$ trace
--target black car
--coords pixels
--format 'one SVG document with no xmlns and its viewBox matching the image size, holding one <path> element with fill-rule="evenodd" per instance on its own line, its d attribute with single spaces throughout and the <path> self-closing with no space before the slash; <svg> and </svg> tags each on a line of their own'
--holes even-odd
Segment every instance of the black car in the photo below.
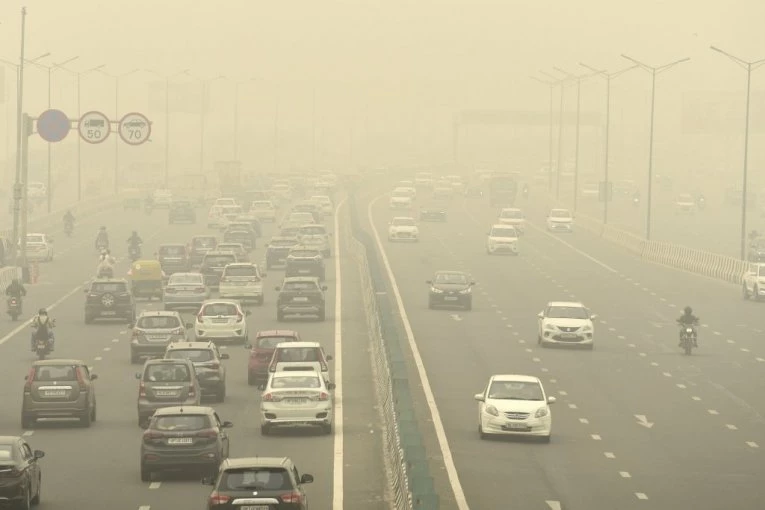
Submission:
<svg viewBox="0 0 765 510">
<path fill-rule="evenodd" d="M 479 186 L 467 186 L 463 193 L 465 197 L 470 198 L 481 198 L 484 194 L 482 188 Z"/>
<path fill-rule="evenodd" d="M 169 224 L 172 224 L 180 222 L 196 223 L 196 212 L 193 201 L 187 200 L 173 200 L 170 206 L 169 213 Z"/>
<path fill-rule="evenodd" d="M 228 243 L 239 243 L 248 251 L 255 249 L 255 243 L 253 233 L 248 231 L 236 229 L 228 229 L 223 235 L 223 242 Z"/>
<path fill-rule="evenodd" d="M 136 311 L 134 299 L 127 281 L 123 279 L 101 278 L 93 281 L 85 287 L 84 292 L 86 296 L 84 318 L 85 324 L 90 324 L 96 319 L 122 319 L 131 324 L 135 321 Z"/>
<path fill-rule="evenodd" d="M 472 310 L 472 287 L 475 283 L 467 273 L 456 271 L 437 271 L 432 280 L 425 281 L 430 285 L 428 305 L 431 310 L 439 306 L 450 307 L 460 307 L 468 310 Z"/>
<path fill-rule="evenodd" d="M 286 277 L 281 285 L 274 288 L 279 292 L 277 300 L 277 321 L 283 321 L 287 315 L 316 315 L 321 322 L 325 319 L 325 296 L 326 286 L 322 286 L 317 277 Z"/>
<path fill-rule="evenodd" d="M 442 207 L 436 206 L 428 206 L 430 207 L 425 207 L 420 210 L 420 221 L 430 221 L 445 222 L 447 218 L 446 210 Z"/>
<path fill-rule="evenodd" d="M 27 509 L 40 503 L 41 485 L 42 474 L 39 460 L 45 456 L 45 452 L 38 450 L 33 450 L 23 437 L 15 436 L 0 436 L 0 503 L 6 503 L 15 508 Z"/>
<path fill-rule="evenodd" d="M 324 261 L 321 251 L 301 245 L 296 245 L 290 251 L 286 258 L 285 277 L 295 277 L 299 276 L 306 277 L 316 277 L 321 281 L 325 281 L 326 273 Z"/>
<path fill-rule="evenodd" d="M 168 276 L 178 272 L 188 272 L 191 268 L 190 257 L 186 245 L 178 243 L 178 244 L 161 244 L 157 252 L 157 257 L 160 263 L 163 272 Z"/>
<path fill-rule="evenodd" d="M 306 494 L 302 485 L 314 482 L 313 475 L 300 473 L 290 458 L 253 457 L 251 458 L 228 458 L 221 463 L 216 476 L 202 479 L 203 484 L 213 486 L 213 491 L 208 498 L 207 510 L 240 510 L 244 508 L 276 510 L 307 510 Z"/>
<path fill-rule="evenodd" d="M 254 214 L 247 213 L 237 216 L 235 223 L 245 223 L 249 226 L 248 230 L 252 230 L 255 234 L 255 237 L 262 237 L 262 227 L 260 219 Z"/>
<path fill-rule="evenodd" d="M 765 237 L 756 238 L 750 242 L 749 257 L 749 261 L 754 263 L 758 263 L 765 262 Z"/>
<path fill-rule="evenodd" d="M 287 257 L 291 249 L 300 243 L 296 237 L 290 237 L 278 236 L 272 238 L 267 245 L 266 254 L 266 269 L 270 269 L 275 266 L 280 266 L 286 264 Z"/>
<path fill-rule="evenodd" d="M 208 252 L 213 251 L 217 247 L 218 241 L 216 236 L 208 235 L 194 236 L 191 241 L 190 260 L 192 266 L 200 265 L 205 256 Z"/>
<path fill-rule="evenodd" d="M 205 254 L 200 270 L 204 277 L 206 286 L 216 289 L 219 288 L 220 278 L 226 265 L 237 262 L 236 256 L 231 252 L 226 252 L 212 251 Z"/>
</svg>

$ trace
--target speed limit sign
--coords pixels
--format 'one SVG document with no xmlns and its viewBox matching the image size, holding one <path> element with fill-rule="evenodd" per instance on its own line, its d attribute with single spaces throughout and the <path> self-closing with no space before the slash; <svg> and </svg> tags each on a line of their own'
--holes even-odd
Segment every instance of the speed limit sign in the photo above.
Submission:
<svg viewBox="0 0 765 510">
<path fill-rule="evenodd" d="M 139 145 L 144 143 L 149 139 L 151 132 L 151 124 L 147 117 L 140 113 L 127 113 L 119 122 L 119 135 L 125 143 L 132 145 Z"/>
<path fill-rule="evenodd" d="M 103 143 L 109 136 L 111 131 L 111 122 L 103 113 L 96 111 L 90 111 L 81 116 L 78 123 L 78 130 L 81 138 L 88 143 L 95 144 Z"/>
</svg>

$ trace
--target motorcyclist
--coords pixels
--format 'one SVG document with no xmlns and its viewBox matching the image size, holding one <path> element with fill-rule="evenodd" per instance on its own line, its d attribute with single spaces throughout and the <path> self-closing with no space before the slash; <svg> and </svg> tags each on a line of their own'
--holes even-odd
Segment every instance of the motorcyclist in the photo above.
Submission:
<svg viewBox="0 0 765 510">
<path fill-rule="evenodd" d="M 35 341 L 41 338 L 49 341 L 50 351 L 54 351 L 55 339 L 53 329 L 55 321 L 48 316 L 48 312 L 45 308 L 41 308 L 33 319 L 31 325 L 33 329 L 31 340 L 31 349 L 33 352 L 36 350 Z"/>
<path fill-rule="evenodd" d="M 75 221 L 75 218 L 71 211 L 72 210 L 67 210 L 66 214 L 63 217 L 63 222 L 65 226 L 73 226 Z"/>
<path fill-rule="evenodd" d="M 14 297 L 20 300 L 24 296 L 26 296 L 26 290 L 21 282 L 17 279 L 13 279 L 10 285 L 6 289 L 6 296 L 10 298 Z"/>
<path fill-rule="evenodd" d="M 684 313 L 677 319 L 677 323 L 681 326 L 685 327 L 690 326 L 693 330 L 692 336 L 694 347 L 698 347 L 697 341 L 697 337 L 696 326 L 699 322 L 699 318 L 694 315 L 691 307 L 687 305 L 684 309 Z M 682 346 L 682 340 L 679 345 Z M 681 333 L 682 336 L 682 330 Z"/>
<path fill-rule="evenodd" d="M 137 247 L 141 245 L 143 241 L 142 241 L 141 237 L 137 234 L 137 231 L 133 231 L 131 236 L 127 239 L 127 242 L 130 248 Z"/>
<path fill-rule="evenodd" d="M 96 238 L 95 245 L 97 249 L 103 246 L 109 246 L 109 240 L 107 232 L 105 226 L 101 226 L 99 230 Z"/>
</svg>

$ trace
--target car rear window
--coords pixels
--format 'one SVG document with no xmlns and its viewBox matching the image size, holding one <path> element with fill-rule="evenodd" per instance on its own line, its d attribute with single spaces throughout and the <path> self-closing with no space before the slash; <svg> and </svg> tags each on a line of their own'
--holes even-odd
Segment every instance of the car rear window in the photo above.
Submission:
<svg viewBox="0 0 765 510">
<path fill-rule="evenodd" d="M 314 347 L 285 347 L 287 348 L 277 349 L 275 354 L 277 362 L 317 362 L 322 361 L 318 349 Z"/>
<path fill-rule="evenodd" d="M 225 233 L 226 238 L 227 237 L 235 238 L 244 237 L 249 237 L 250 233 L 246 230 L 230 230 Z"/>
<path fill-rule="evenodd" d="M 69 365 L 65 366 L 37 366 L 34 376 L 34 379 L 38 381 L 72 381 L 76 379 L 76 370 L 74 366 Z"/>
<path fill-rule="evenodd" d="M 28 235 L 27 238 L 27 243 L 44 243 L 44 237 L 41 235 Z"/>
<path fill-rule="evenodd" d="M 244 250 L 242 245 L 237 243 L 226 243 L 218 245 L 218 250 L 223 251 L 240 252 Z"/>
<path fill-rule="evenodd" d="M 310 235 L 322 235 L 326 233 L 326 230 L 321 226 L 305 226 L 300 229 L 301 234 Z"/>
<path fill-rule="evenodd" d="M 179 363 L 175 364 L 171 363 L 163 363 L 161 364 L 153 364 L 147 366 L 144 376 L 144 380 L 152 382 L 190 382 L 190 373 L 187 366 Z"/>
<path fill-rule="evenodd" d="M 232 304 L 226 303 L 216 303 L 205 305 L 201 312 L 201 315 L 206 316 L 230 316 L 237 315 L 238 311 L 236 306 Z"/>
<path fill-rule="evenodd" d="M 318 251 L 314 250 L 292 250 L 289 255 L 293 257 L 303 258 L 307 258 L 316 257 L 319 253 Z"/>
<path fill-rule="evenodd" d="M 185 255 L 186 251 L 185 246 L 161 246 L 159 249 L 159 255 L 177 256 L 181 256 Z"/>
<path fill-rule="evenodd" d="M 297 240 L 293 239 L 277 239 L 269 241 L 269 245 L 271 247 L 289 247 L 293 246 L 297 244 Z"/>
<path fill-rule="evenodd" d="M 180 274 L 176 273 L 170 277 L 168 281 L 168 285 L 186 284 L 190 284 L 203 285 L 203 278 L 201 275 L 193 274 Z"/>
<path fill-rule="evenodd" d="M 283 289 L 285 291 L 317 291 L 317 285 L 312 282 L 289 282 L 284 284 Z"/>
<path fill-rule="evenodd" d="M 282 468 L 274 468 L 259 467 L 255 468 L 245 468 L 229 469 L 224 472 L 220 480 L 219 488 L 227 490 L 270 490 L 277 491 L 281 490 L 288 491 L 293 489 L 292 481 L 286 469 Z"/>
<path fill-rule="evenodd" d="M 263 349 L 273 349 L 281 343 L 295 341 L 295 338 L 290 336 L 270 336 L 266 337 L 259 337 L 257 341 L 257 347 Z"/>
<path fill-rule="evenodd" d="M 171 316 L 145 316 L 139 318 L 136 325 L 138 328 L 147 329 L 169 329 L 181 327 L 181 323 L 177 317 Z"/>
<path fill-rule="evenodd" d="M 220 254 L 222 255 L 209 256 L 205 258 L 205 264 L 215 266 L 223 266 L 236 261 L 235 255 L 229 254 Z"/>
<path fill-rule="evenodd" d="M 258 276 L 256 267 L 252 266 L 230 266 L 226 268 L 225 275 L 231 277 L 251 277 Z"/>
<path fill-rule="evenodd" d="M 187 359 L 193 363 L 201 363 L 214 360 L 214 355 L 210 349 L 172 349 L 166 354 L 166 359 Z"/>
<path fill-rule="evenodd" d="M 271 389 L 286 389 L 309 388 L 319 388 L 321 385 L 318 376 L 291 376 L 283 376 L 273 377 L 271 384 Z"/>
<path fill-rule="evenodd" d="M 113 292 L 111 293 L 120 292 L 126 292 L 126 286 L 124 282 L 97 282 L 92 285 L 91 290 L 95 292 Z"/>
<path fill-rule="evenodd" d="M 216 239 L 213 237 L 206 237 L 204 238 L 195 238 L 193 241 L 193 246 L 199 248 L 214 248 L 216 244 Z"/>
<path fill-rule="evenodd" d="M 186 414 L 182 415 L 165 415 L 156 417 L 151 428 L 160 431 L 195 431 L 210 428 L 210 421 L 207 415 L 193 415 Z"/>
</svg>

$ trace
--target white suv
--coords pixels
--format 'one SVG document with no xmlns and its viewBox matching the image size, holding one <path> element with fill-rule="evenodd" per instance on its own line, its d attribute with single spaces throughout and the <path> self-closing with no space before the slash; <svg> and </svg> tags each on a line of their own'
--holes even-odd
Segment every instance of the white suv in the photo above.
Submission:
<svg viewBox="0 0 765 510">
<path fill-rule="evenodd" d="M 486 253 L 490 255 L 506 253 L 506 254 L 519 255 L 518 240 L 519 235 L 516 228 L 512 225 L 500 224 L 494 224 L 488 233 L 486 245 Z"/>
<path fill-rule="evenodd" d="M 263 279 L 265 275 L 261 273 L 258 266 L 253 263 L 235 263 L 226 265 L 221 276 L 219 286 L 219 297 L 226 299 L 252 300 L 261 306 L 264 302 Z"/>
<path fill-rule="evenodd" d="M 403 188 L 395 188 L 391 194 L 389 202 L 389 206 L 391 209 L 402 208 L 411 208 L 413 203 L 413 198 L 410 192 Z"/>
<path fill-rule="evenodd" d="M 743 295 L 744 299 L 748 299 L 752 297 L 756 300 L 761 300 L 765 295 L 765 264 L 752 264 L 743 279 Z"/>
<path fill-rule="evenodd" d="M 512 226 L 516 228 L 519 234 L 523 234 L 525 230 L 525 222 L 526 224 L 525 215 L 520 208 L 503 208 L 500 212 L 498 218 L 498 223 Z"/>
<path fill-rule="evenodd" d="M 388 233 L 388 241 L 412 241 L 417 242 L 419 239 L 419 230 L 413 217 L 394 217 L 389 224 Z"/>
<path fill-rule="evenodd" d="M 593 321 L 598 316 L 592 314 L 581 302 L 549 302 L 543 311 L 538 314 L 538 344 L 544 347 L 551 344 L 570 345 L 579 345 L 593 350 L 594 345 L 593 341 L 594 329 Z"/>
<path fill-rule="evenodd" d="M 547 223 L 547 229 L 552 232 L 565 232 L 569 233 L 573 232 L 573 214 L 567 209 L 552 209 L 548 215 L 546 223 Z"/>
</svg>

